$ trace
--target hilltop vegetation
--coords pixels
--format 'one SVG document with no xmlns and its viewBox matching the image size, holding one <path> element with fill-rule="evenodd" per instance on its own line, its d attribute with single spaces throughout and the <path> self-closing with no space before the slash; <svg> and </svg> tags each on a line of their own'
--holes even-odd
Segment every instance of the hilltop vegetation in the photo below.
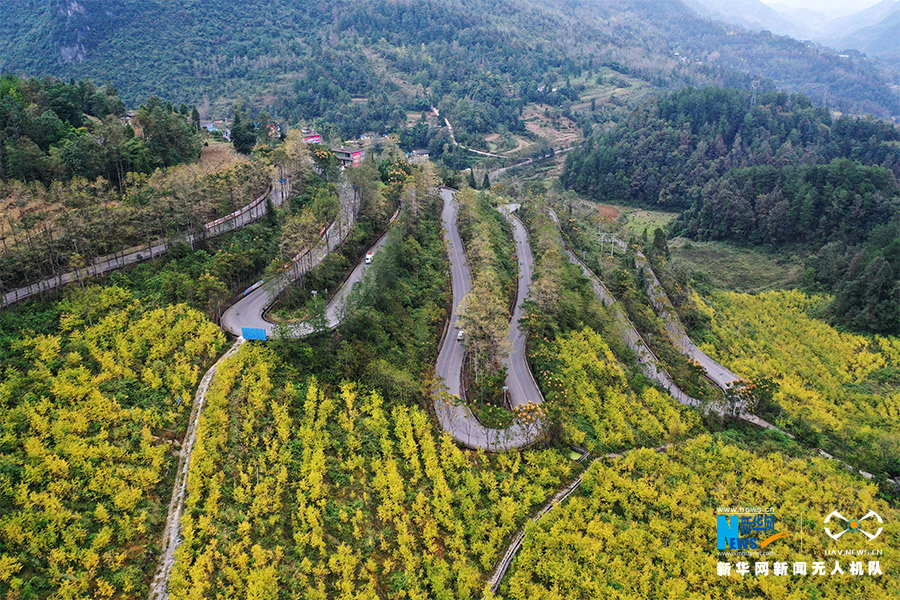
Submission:
<svg viewBox="0 0 900 600">
<path fill-rule="evenodd" d="M 726 240 L 740 243 L 779 246 L 800 243 L 816 258 L 808 262 L 804 283 L 808 288 L 833 292 L 836 297 L 831 312 L 834 322 L 860 330 L 881 333 L 900 333 L 900 192 L 896 179 L 900 173 L 900 132 L 887 122 L 845 117 L 833 119 L 826 109 L 813 107 L 805 97 L 780 94 L 763 95 L 755 105 L 749 93 L 712 88 L 679 92 L 655 101 L 634 112 L 628 121 L 586 143 L 582 149 L 569 155 L 562 180 L 565 185 L 599 201 L 610 199 L 646 206 L 664 206 L 684 211 L 671 228 L 677 233 L 702 240 Z"/>
<path fill-rule="evenodd" d="M 200 155 L 200 139 L 197 132 L 198 123 L 191 123 L 188 106 L 182 105 L 180 111 L 153 96 L 135 113 L 134 124 L 142 134 L 137 135 L 131 123 L 125 121 L 125 105 L 112 85 L 98 87 L 87 79 L 74 83 L 66 83 L 53 79 L 22 79 L 5 74 L 0 81 L 0 180 L 15 179 L 28 182 L 37 180 L 45 184 L 76 177 L 92 180 L 102 177 L 123 193 L 128 173 L 148 173 L 157 168 L 195 161 Z"/>
<path fill-rule="evenodd" d="M 239 162 L 215 173 L 193 163 L 200 155 L 202 141 L 185 105 L 180 110 L 153 97 L 139 109 L 131 121 L 125 118 L 125 105 L 111 86 L 97 87 L 88 80 L 69 84 L 51 79 L 21 79 L 5 75 L 0 81 L 0 203 L 4 207 L 0 231 L 0 289 L 5 291 L 70 269 L 86 267 L 93 259 L 165 237 L 172 233 L 199 232 L 205 222 L 242 206 L 265 190 L 269 182 L 268 167 L 258 161 Z"/>
<path fill-rule="evenodd" d="M 615 200 L 623 203 L 682 210 L 690 208 L 700 201 L 704 186 L 724 176 L 733 169 L 767 166 L 779 168 L 798 163 L 802 165 L 825 165 L 837 159 L 848 159 L 863 165 L 881 167 L 900 174 L 900 150 L 895 143 L 900 139 L 900 132 L 887 122 L 845 116 L 834 119 L 826 108 L 813 106 L 805 96 L 780 93 L 763 94 L 755 101 L 749 92 L 710 87 L 684 90 L 651 101 L 633 111 L 629 118 L 606 133 L 599 135 L 568 156 L 562 181 L 566 186 L 598 200 Z"/>
<path fill-rule="evenodd" d="M 866 557 L 824 557 L 825 550 L 837 547 L 821 530 L 821 520 L 837 506 L 851 514 L 865 514 L 872 509 L 893 522 L 900 514 L 878 497 L 878 488 L 848 473 L 835 463 L 819 458 L 795 458 L 779 452 L 756 453 L 730 442 L 729 435 L 702 436 L 659 453 L 647 449 L 635 450 L 622 457 L 592 464 L 579 491 L 561 508 L 550 513 L 530 528 L 499 597 L 521 600 L 528 598 L 560 599 L 613 596 L 627 600 L 669 596 L 713 599 L 757 596 L 788 598 L 827 597 L 890 599 L 900 590 L 897 574 L 887 566 L 900 559 L 896 548 L 884 542 L 884 555 L 868 558 L 880 561 L 882 575 L 868 576 Z M 844 573 L 850 573 L 850 560 L 862 560 L 864 575 L 800 576 L 774 576 L 737 575 L 734 569 L 739 557 L 717 558 L 715 550 L 715 508 L 722 506 L 760 506 L 774 507 L 777 531 L 788 531 L 790 536 L 771 545 L 772 555 L 763 558 L 773 570 L 775 561 L 806 562 L 809 574 L 815 561 L 824 561 L 829 574 L 839 559 Z M 731 576 L 717 576 L 717 561 L 732 562 Z M 799 537 L 801 510 L 803 521 L 803 547 Z"/>
<path fill-rule="evenodd" d="M 337 127 L 346 136 L 401 127 L 408 111 L 424 111 L 434 104 L 456 124 L 467 142 L 476 143 L 482 131 L 524 131 L 521 118 L 525 103 L 567 107 L 578 102 L 578 93 L 567 80 L 585 74 L 598 77 L 605 65 L 617 76 L 635 77 L 661 89 L 711 83 L 748 88 L 753 78 L 821 98 L 825 94 L 840 110 L 888 115 L 900 112 L 900 106 L 880 69 L 861 57 L 841 59 L 831 51 L 786 38 L 746 31 L 701 19 L 680 3 L 666 0 L 618 0 L 603 3 L 553 0 L 468 0 L 461 2 L 371 0 L 338 4 L 317 1 L 215 2 L 208 0 L 181 2 L 111 0 L 106 2 L 28 1 L 0 5 L 0 70 L 111 80 L 131 104 L 155 93 L 200 106 L 203 115 L 230 116 L 232 106 L 242 101 L 286 120 L 317 119 Z"/>
<path fill-rule="evenodd" d="M 136 597 L 146 593 L 146 586 L 170 493 L 174 454 L 190 410 L 192 393 L 201 373 L 223 348 L 223 334 L 198 311 L 179 305 L 148 309 L 120 287 L 93 288 L 60 303 L 58 320 L 48 320 L 41 334 L 4 326 L 2 349 L 4 370 L 0 376 L 0 590 L 6 597 Z"/>
</svg>

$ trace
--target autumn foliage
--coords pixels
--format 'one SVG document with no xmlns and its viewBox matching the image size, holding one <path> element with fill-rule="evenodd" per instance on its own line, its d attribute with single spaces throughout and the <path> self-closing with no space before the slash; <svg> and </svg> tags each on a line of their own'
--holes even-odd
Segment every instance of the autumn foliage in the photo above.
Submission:
<svg viewBox="0 0 900 600">
<path fill-rule="evenodd" d="M 825 322 L 812 316 L 825 299 L 795 291 L 779 291 L 759 294 L 717 293 L 705 303 L 697 297 L 698 306 L 709 314 L 714 344 L 704 345 L 703 349 L 745 377 L 755 379 L 770 377 L 778 387 L 771 399 L 778 408 L 772 416 L 807 442 L 849 459 L 869 471 L 900 475 L 900 437 L 896 425 L 900 412 L 900 341 L 897 337 L 865 336 L 841 332 Z"/>
<path fill-rule="evenodd" d="M 553 511 L 529 529 L 500 596 L 512 600 L 534 599 L 611 598 L 634 600 L 653 598 L 699 598 L 710 600 L 737 598 L 776 598 L 798 600 L 812 598 L 864 598 L 874 600 L 896 599 L 900 586 L 896 566 L 900 552 L 889 536 L 865 545 L 865 538 L 830 540 L 823 531 L 823 518 L 837 508 L 850 519 L 874 510 L 888 523 L 897 523 L 900 513 L 878 498 L 878 488 L 843 469 L 837 462 L 819 458 L 793 458 L 777 452 L 763 456 L 705 434 L 687 443 L 672 446 L 663 453 L 648 449 L 635 450 L 621 457 L 593 463 L 585 475 L 581 489 L 560 509 Z M 748 560 L 752 568 L 755 557 L 717 557 L 715 510 L 724 506 L 761 506 L 775 508 L 776 531 L 789 531 L 789 536 L 770 545 L 771 554 L 758 560 L 796 562 L 825 561 L 826 575 L 717 576 L 717 562 Z M 850 561 L 880 560 L 883 576 L 849 575 Z M 882 556 L 826 556 L 824 551 L 868 546 L 883 548 Z M 829 575 L 838 559 L 845 574 Z M 802 512 L 803 546 L 799 543 Z"/>
<path fill-rule="evenodd" d="M 19 359 L 0 374 L 0 596 L 11 598 L 88 598 L 135 597 L 145 593 L 147 580 L 154 567 L 153 548 L 157 545 L 170 495 L 176 445 L 191 407 L 191 395 L 205 367 L 222 350 L 223 334 L 199 312 L 181 305 L 146 310 L 121 287 L 89 288 L 90 295 L 65 302 L 57 333 L 27 336 L 15 343 Z"/>
<path fill-rule="evenodd" d="M 420 408 L 389 407 L 380 395 L 348 383 L 331 392 L 312 378 L 297 386 L 278 377 L 285 368 L 268 348 L 247 346 L 221 366 L 210 390 L 190 468 L 188 496 L 182 530 L 183 539 L 169 586 L 173 600 L 192 598 L 434 598 L 451 600 L 481 597 L 484 575 L 492 567 L 507 537 L 524 522 L 526 516 L 570 476 L 572 464 L 555 450 L 493 455 L 463 451 L 444 434 L 436 434 L 432 422 Z"/>
</svg>

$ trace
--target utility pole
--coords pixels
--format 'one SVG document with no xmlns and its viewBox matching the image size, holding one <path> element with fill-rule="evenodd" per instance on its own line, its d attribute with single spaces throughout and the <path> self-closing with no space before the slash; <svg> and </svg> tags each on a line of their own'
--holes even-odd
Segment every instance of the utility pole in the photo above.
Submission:
<svg viewBox="0 0 900 600">
<path fill-rule="evenodd" d="M 601 246 L 600 251 L 601 257 L 603 254 L 603 249 L 606 242 L 608 241 L 610 245 L 609 250 L 609 257 L 613 257 L 614 252 L 615 238 L 613 234 L 600 232 L 599 234 L 600 244 Z"/>
</svg>

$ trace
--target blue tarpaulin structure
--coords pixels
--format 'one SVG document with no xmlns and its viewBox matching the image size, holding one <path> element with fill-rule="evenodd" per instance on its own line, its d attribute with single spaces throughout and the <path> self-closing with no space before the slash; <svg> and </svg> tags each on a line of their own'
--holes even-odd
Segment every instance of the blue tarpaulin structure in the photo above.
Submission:
<svg viewBox="0 0 900 600">
<path fill-rule="evenodd" d="M 247 340 L 259 340 L 263 341 L 267 340 L 267 337 L 265 329 L 257 328 L 242 328 L 242 337 Z"/>
</svg>

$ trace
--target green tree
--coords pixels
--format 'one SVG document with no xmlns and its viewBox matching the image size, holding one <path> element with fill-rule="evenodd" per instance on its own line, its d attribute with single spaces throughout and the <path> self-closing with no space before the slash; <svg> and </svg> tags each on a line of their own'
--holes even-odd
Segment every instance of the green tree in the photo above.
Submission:
<svg viewBox="0 0 900 600">
<path fill-rule="evenodd" d="M 155 166 L 170 166 L 184 162 L 190 162 L 196 160 L 199 156 L 201 148 L 201 143 L 196 131 L 184 116 L 176 112 L 168 110 L 160 98 L 152 97 L 139 110 L 136 116 L 136 120 L 141 126 L 143 130 L 143 137 Z"/>
<path fill-rule="evenodd" d="M 658 227 L 653 230 L 653 240 L 652 245 L 654 253 L 659 256 L 668 258 L 670 256 L 670 252 L 668 246 L 667 238 L 664 231 Z"/>
<path fill-rule="evenodd" d="M 256 133 L 252 124 L 245 122 L 240 108 L 236 108 L 234 114 L 234 118 L 231 130 L 231 139 L 235 149 L 240 153 L 248 155 L 250 154 L 256 142 Z"/>
</svg>

